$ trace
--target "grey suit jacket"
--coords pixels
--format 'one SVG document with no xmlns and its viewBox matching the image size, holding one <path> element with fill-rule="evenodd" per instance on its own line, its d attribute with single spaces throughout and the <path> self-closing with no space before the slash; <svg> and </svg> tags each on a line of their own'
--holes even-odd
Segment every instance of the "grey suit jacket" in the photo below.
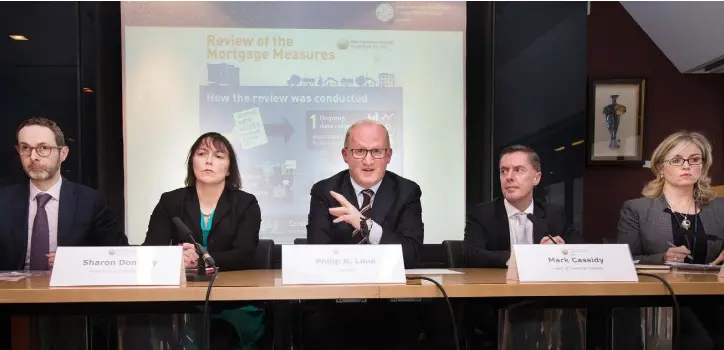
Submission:
<svg viewBox="0 0 724 350">
<path fill-rule="evenodd" d="M 656 199 L 640 198 L 626 201 L 622 206 L 618 228 L 617 242 L 629 245 L 634 260 L 640 260 L 640 264 L 664 264 L 664 253 L 670 248 L 666 241 L 673 242 L 673 232 L 671 215 L 666 210 L 668 205 L 663 195 Z M 707 235 L 718 237 L 720 239 L 708 241 L 706 261 L 710 262 L 716 259 L 722 250 L 724 239 L 724 198 L 716 198 L 710 203 L 702 207 L 699 215 Z"/>
</svg>

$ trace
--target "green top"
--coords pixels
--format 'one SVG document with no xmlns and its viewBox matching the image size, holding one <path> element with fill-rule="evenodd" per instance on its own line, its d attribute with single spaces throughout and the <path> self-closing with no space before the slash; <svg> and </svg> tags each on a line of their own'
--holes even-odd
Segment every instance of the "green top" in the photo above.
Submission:
<svg viewBox="0 0 724 350">
<path fill-rule="evenodd" d="M 211 227 L 213 220 L 215 209 L 210 215 L 208 221 L 204 222 L 204 216 L 203 212 L 200 213 L 201 217 L 200 223 L 202 232 L 202 245 L 204 249 L 208 249 L 207 244 L 208 246 L 208 236 L 211 229 Z"/>
</svg>

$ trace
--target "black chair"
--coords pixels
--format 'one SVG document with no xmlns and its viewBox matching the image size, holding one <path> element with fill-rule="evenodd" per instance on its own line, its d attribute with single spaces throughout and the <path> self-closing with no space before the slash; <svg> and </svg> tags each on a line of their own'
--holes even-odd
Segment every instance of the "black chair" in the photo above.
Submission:
<svg viewBox="0 0 724 350">
<path fill-rule="evenodd" d="M 294 244 L 307 244 L 307 239 L 305 238 L 298 238 L 294 239 Z"/>
<path fill-rule="evenodd" d="M 253 269 L 272 269 L 273 265 L 273 257 L 272 253 L 274 245 L 274 241 L 266 239 L 260 239 L 257 247 L 255 251 Z"/>
<path fill-rule="evenodd" d="M 419 253 L 419 260 L 417 268 L 429 269 L 430 268 L 446 268 L 446 255 L 445 250 L 442 244 L 433 244 L 429 243 L 427 244 L 423 244 Z"/>
<path fill-rule="evenodd" d="M 465 267 L 463 247 L 463 241 L 457 240 L 446 240 L 442 242 L 442 243 L 446 252 L 447 260 L 447 268 L 463 268 Z"/>
<path fill-rule="evenodd" d="M 281 254 L 282 256 L 281 249 L 281 245 L 279 244 L 274 244 L 272 250 L 273 264 L 272 269 L 279 270 L 282 268 L 281 259 Z"/>
</svg>

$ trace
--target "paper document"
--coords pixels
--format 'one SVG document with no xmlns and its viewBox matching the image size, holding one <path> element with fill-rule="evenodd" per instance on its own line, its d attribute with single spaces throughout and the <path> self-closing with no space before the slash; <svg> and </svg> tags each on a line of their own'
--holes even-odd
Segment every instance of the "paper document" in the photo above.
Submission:
<svg viewBox="0 0 724 350">
<path fill-rule="evenodd" d="M 670 270 L 671 268 L 670 266 L 666 265 L 652 265 L 638 264 L 634 267 L 638 270 Z"/>
<path fill-rule="evenodd" d="M 718 271 L 723 267 L 720 265 L 714 265 L 714 266 L 706 264 L 694 264 L 674 262 L 666 262 L 666 265 L 679 269 L 701 270 L 708 271 Z"/>
<path fill-rule="evenodd" d="M 463 272 L 455 271 L 447 269 L 408 269 L 405 271 L 406 275 L 443 275 L 460 274 L 464 274 Z"/>
<path fill-rule="evenodd" d="M 34 274 L 27 272 L 23 272 L 12 271 L 8 272 L 0 272 L 0 281 L 15 282 L 19 281 L 28 277 L 32 276 Z"/>
</svg>

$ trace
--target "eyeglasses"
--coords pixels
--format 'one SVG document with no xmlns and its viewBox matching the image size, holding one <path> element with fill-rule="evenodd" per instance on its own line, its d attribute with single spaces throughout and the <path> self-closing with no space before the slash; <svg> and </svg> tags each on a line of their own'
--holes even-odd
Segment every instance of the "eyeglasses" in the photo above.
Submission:
<svg viewBox="0 0 724 350">
<path fill-rule="evenodd" d="M 380 159 L 384 158 L 387 154 L 388 149 L 373 149 L 369 150 L 365 149 L 347 149 L 352 153 L 352 157 L 356 159 L 364 159 L 367 155 L 369 152 L 372 156 L 372 158 L 376 159 Z"/>
<path fill-rule="evenodd" d="M 701 165 L 703 162 L 703 158 L 699 156 L 695 156 L 687 159 L 676 157 L 678 158 L 674 158 L 667 160 L 666 160 L 670 165 L 675 166 L 682 166 L 687 161 L 690 166 Z"/>
<path fill-rule="evenodd" d="M 41 157 L 46 157 L 50 155 L 53 149 L 61 149 L 64 147 L 41 145 L 34 147 L 28 145 L 22 144 L 24 145 L 17 145 L 16 148 L 19 154 L 23 156 L 30 156 L 34 149 Z"/>
</svg>

